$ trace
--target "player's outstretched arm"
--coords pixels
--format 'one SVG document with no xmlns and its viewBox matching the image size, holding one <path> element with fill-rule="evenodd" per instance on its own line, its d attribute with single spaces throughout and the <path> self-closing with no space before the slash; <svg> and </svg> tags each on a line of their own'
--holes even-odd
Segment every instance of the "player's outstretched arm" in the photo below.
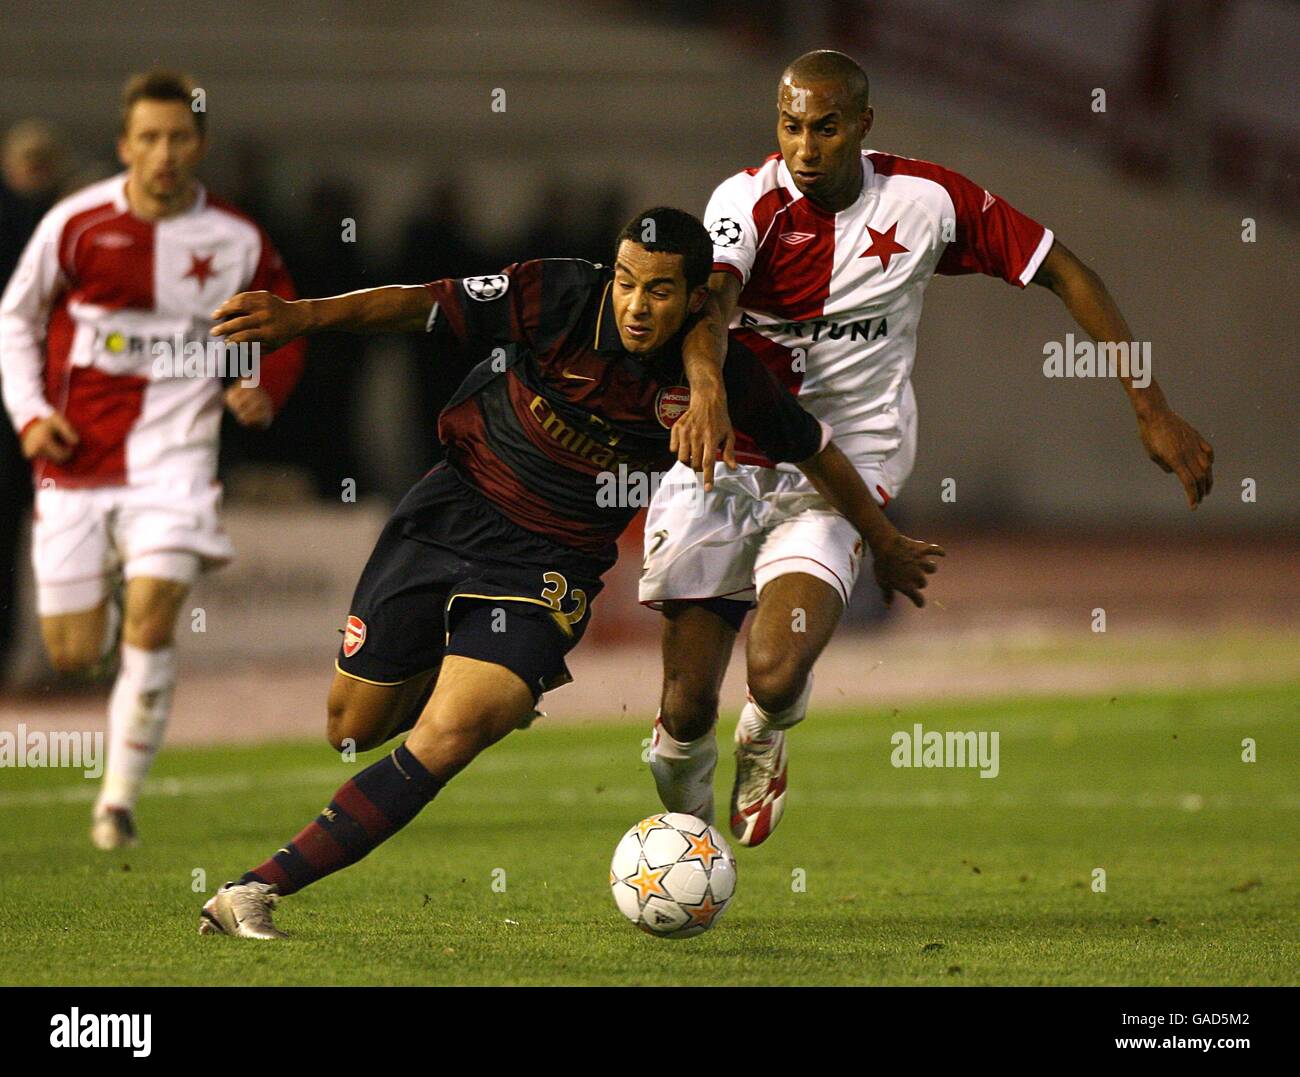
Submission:
<svg viewBox="0 0 1300 1077">
<path fill-rule="evenodd" d="M 212 335 L 226 338 L 228 343 L 257 343 L 268 350 L 273 350 L 300 336 L 321 331 L 368 333 L 415 331 L 425 329 L 434 301 L 430 291 L 422 285 L 410 286 L 390 286 L 356 291 L 338 296 L 316 299 L 286 300 L 266 291 L 240 293 L 227 300 L 213 312 Z"/>
<path fill-rule="evenodd" d="M 945 551 L 939 546 L 908 538 L 896 529 L 873 499 L 855 468 L 831 440 L 819 453 L 797 465 L 822 496 L 856 528 L 872 552 L 874 574 L 886 604 L 890 606 L 895 591 L 903 593 L 918 607 L 925 605 L 921 591 L 926 587 L 926 577 L 938 570 L 932 558 L 945 556 Z"/>
<path fill-rule="evenodd" d="M 1150 458 L 1165 471 L 1176 474 L 1185 491 L 1189 507 L 1195 509 L 1212 488 L 1213 448 L 1195 429 L 1171 409 L 1154 377 L 1145 387 L 1134 386 L 1132 376 L 1121 376 L 1135 413 L 1142 442 Z M 1082 262 L 1057 239 L 1033 279 L 1033 283 L 1047 287 L 1061 299 L 1079 326 L 1097 342 L 1129 342 L 1134 339 L 1121 312 L 1098 275 Z"/>
<path fill-rule="evenodd" d="M 709 296 L 683 341 L 682 354 L 684 367 L 691 390 L 690 407 L 671 427 L 670 448 L 680 461 L 703 473 L 704 490 L 710 490 L 718 446 L 722 445 L 722 457 L 729 468 L 736 468 L 734 449 L 735 439 L 730 419 L 722 371 L 728 346 L 728 328 L 739 299 L 740 283 L 731 273 L 715 272 L 710 277 Z"/>
</svg>

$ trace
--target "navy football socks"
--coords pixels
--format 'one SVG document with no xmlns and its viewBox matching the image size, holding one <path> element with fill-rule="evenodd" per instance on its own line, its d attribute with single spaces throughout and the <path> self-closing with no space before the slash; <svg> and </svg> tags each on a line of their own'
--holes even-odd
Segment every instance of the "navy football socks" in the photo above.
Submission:
<svg viewBox="0 0 1300 1077">
<path fill-rule="evenodd" d="M 445 784 L 432 776 L 403 744 L 383 759 L 356 775 L 342 786 L 322 813 L 274 856 L 240 878 L 238 883 L 261 882 L 273 884 L 280 895 L 289 895 L 330 874 L 356 862 L 411 821 Z"/>
</svg>

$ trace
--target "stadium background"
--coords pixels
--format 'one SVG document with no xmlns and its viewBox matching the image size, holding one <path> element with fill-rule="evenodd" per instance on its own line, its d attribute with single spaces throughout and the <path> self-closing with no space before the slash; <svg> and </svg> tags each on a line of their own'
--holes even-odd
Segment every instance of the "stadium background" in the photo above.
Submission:
<svg viewBox="0 0 1300 1077">
<path fill-rule="evenodd" d="M 915 376 L 922 430 L 916 472 L 892 511 L 906 531 L 949 547 L 927 611 L 882 611 L 869 580 L 859 586 L 850 620 L 821 667 L 819 695 L 830 702 L 1296 680 L 1300 667 L 1300 560 L 1297 549 L 1295 317 L 1300 96 L 1290 45 L 1300 34 L 1298 9 L 1281 1 L 963 4 L 955 1 L 658 4 L 651 20 L 631 3 L 309 3 L 285 12 L 252 3 L 186 4 L 184 17 L 84 0 L 56 7 L 7 2 L 0 17 L 0 127 L 33 117 L 56 124 L 68 145 L 66 185 L 113 171 L 118 89 L 128 72 L 155 65 L 188 69 L 206 91 L 212 144 L 203 179 L 267 226 L 305 295 L 485 271 L 527 256 L 607 256 L 607 239 L 635 209 L 662 201 L 701 211 L 714 184 L 771 153 L 774 86 L 784 62 L 810 47 L 850 51 L 871 73 L 876 123 L 868 145 L 953 166 L 1047 224 L 1104 277 L 1140 338 L 1152 340 L 1155 372 L 1174 406 L 1216 445 L 1216 490 L 1196 513 L 1188 513 L 1176 483 L 1144 458 L 1122 390 L 1107 381 L 1047 380 L 1042 348 L 1074 327 L 1052 296 L 979 279 L 938 279 L 930 289 Z M 437 457 L 431 422 L 448 390 L 418 339 L 316 339 L 300 391 L 271 435 L 228 439 L 223 470 L 238 562 L 199 584 L 182 631 L 173 742 L 315 735 L 350 590 L 389 506 Z M 634 529 L 573 666 L 579 682 L 546 699 L 552 716 L 599 714 L 647 723 L 658 694 L 657 619 L 633 602 L 640 536 Z M 54 680 L 39 654 L 25 551 L 17 560 L 22 608 L 7 658 L 0 725 L 101 727 L 104 687 Z M 744 677 L 733 667 L 725 704 L 735 711 Z M 346 218 L 356 220 L 356 243 L 339 241 Z M 1107 610 L 1107 632 L 1091 631 L 1096 608 Z M 341 500 L 345 479 L 356 480 L 357 503 Z M 956 501 L 940 499 L 946 478 L 956 479 Z M 1243 243 L 1244 218 L 1255 221 L 1257 240 Z"/>
</svg>

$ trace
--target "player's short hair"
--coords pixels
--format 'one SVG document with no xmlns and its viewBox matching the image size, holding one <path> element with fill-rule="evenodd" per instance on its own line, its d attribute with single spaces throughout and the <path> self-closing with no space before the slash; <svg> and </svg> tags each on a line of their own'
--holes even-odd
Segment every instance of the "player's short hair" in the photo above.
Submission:
<svg viewBox="0 0 1300 1077">
<path fill-rule="evenodd" d="M 166 101 L 176 101 L 184 104 L 192 113 L 199 136 L 206 134 L 206 110 L 193 108 L 195 84 L 190 75 L 177 71 L 156 69 L 131 75 L 123 86 L 121 110 L 121 133 L 126 133 L 132 108 L 139 100 Z"/>
<path fill-rule="evenodd" d="M 682 255 L 687 288 L 692 289 L 707 283 L 713 264 L 713 245 L 708 233 L 700 219 L 688 212 L 673 207 L 657 206 L 646 210 L 634 216 L 620 232 L 615 243 L 615 253 L 624 241 L 634 242 L 648 251 Z"/>
<path fill-rule="evenodd" d="M 865 111 L 869 105 L 869 80 L 865 72 L 859 64 L 846 54 L 833 50 L 816 50 L 801 55 L 786 68 L 782 75 L 782 83 L 786 78 L 803 83 L 828 82 L 838 84 L 845 92 L 853 106 L 860 111 Z"/>
</svg>

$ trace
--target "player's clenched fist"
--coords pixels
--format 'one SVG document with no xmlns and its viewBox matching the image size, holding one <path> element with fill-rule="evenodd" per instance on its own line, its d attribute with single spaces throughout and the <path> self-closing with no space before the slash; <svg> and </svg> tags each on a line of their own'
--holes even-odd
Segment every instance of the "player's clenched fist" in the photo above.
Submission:
<svg viewBox="0 0 1300 1077">
<path fill-rule="evenodd" d="M 879 550 L 873 550 L 875 577 L 887 606 L 892 605 L 894 591 L 902 592 L 918 607 L 925 606 L 921 592 L 927 584 L 926 576 L 935 573 L 939 566 L 930 558 L 945 556 L 945 551 L 939 546 L 912 539 L 897 533 Z"/>
<path fill-rule="evenodd" d="M 211 331 L 212 335 L 226 338 L 227 343 L 257 343 L 270 352 L 306 332 L 310 329 L 309 307 L 306 303 L 285 300 L 267 291 L 236 293 L 213 312 L 212 317 L 215 323 Z"/>
<path fill-rule="evenodd" d="M 24 456 L 28 459 L 44 458 L 60 464 L 69 461 L 80 439 L 75 429 L 65 416 L 56 411 L 44 418 L 32 422 L 22 434 L 21 445 Z"/>
</svg>

